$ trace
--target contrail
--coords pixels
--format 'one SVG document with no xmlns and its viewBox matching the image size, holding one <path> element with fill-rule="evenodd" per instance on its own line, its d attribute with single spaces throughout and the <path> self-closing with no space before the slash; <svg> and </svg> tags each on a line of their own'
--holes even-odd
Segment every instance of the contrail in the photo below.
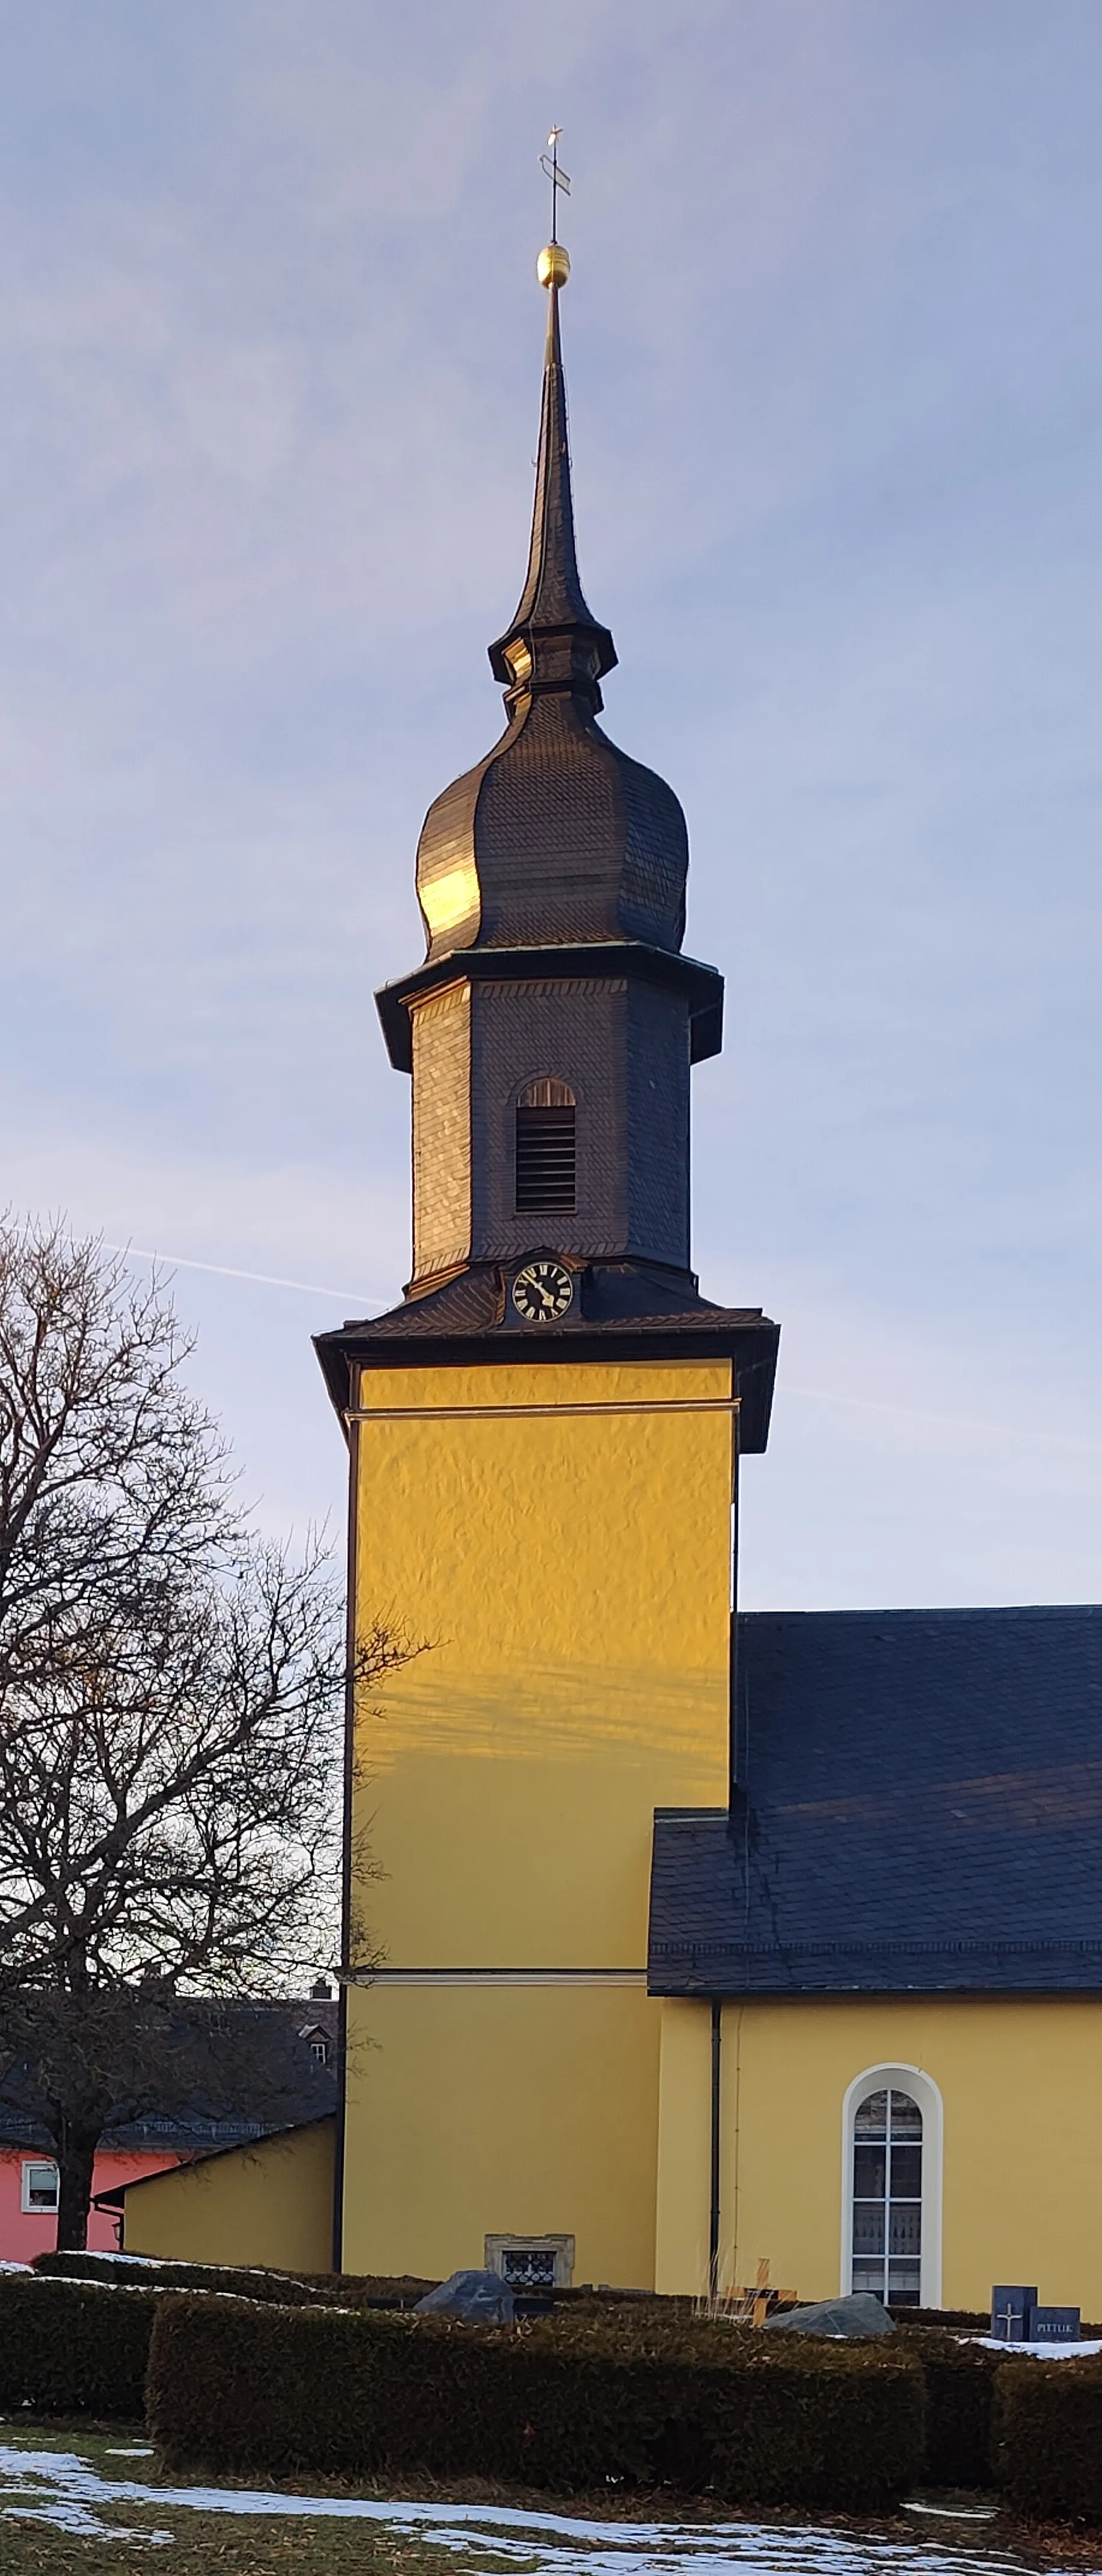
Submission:
<svg viewBox="0 0 1102 2576">
<path fill-rule="evenodd" d="M 182 1267 L 205 1273 L 332 1299 L 346 1305 L 365 1304 L 359 1291 L 341 1291 L 315 1283 L 254 1272 L 233 1266 L 213 1264 L 188 1257 L 153 1251 L 131 1244 L 111 1243 L 104 1239 L 104 1249 L 121 1255 L 163 1264 L 174 1269 Z M 375 1297 L 366 1303 L 382 1306 L 386 1302 Z"/>
</svg>

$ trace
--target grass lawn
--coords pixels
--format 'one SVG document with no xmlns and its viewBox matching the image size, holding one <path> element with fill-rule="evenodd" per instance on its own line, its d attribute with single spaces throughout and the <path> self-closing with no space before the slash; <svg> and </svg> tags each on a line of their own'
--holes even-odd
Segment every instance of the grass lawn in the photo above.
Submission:
<svg viewBox="0 0 1102 2576">
<path fill-rule="evenodd" d="M 740 2576 L 1056 2576 L 1102 2576 L 1102 2533 L 1024 2527 L 999 2511 L 994 2497 L 941 2495 L 913 2502 L 888 2523 L 827 2515 L 732 2516 L 701 2498 L 688 2513 L 668 2495 L 559 2499 L 465 2485 L 445 2496 L 431 2484 L 374 2490 L 381 2518 L 349 2512 L 349 2490 L 306 2483 L 287 2492 L 288 2512 L 212 2510 L 161 2500 L 162 2484 L 142 2427 L 36 2424 L 25 2415 L 0 2421 L 0 2568 L 3 2576 L 114 2576 L 153 2565 L 175 2576 L 591 2576 L 641 2576 L 695 2576 Z M 425 2536 L 392 2520 L 402 2495 L 427 2509 Z M 225 2482 L 215 2492 L 249 2494 Z"/>
<path fill-rule="evenodd" d="M 97 2499 L 86 2508 L 89 2519 L 110 2529 L 84 2533 L 64 2531 L 55 2520 L 22 2519 L 12 2505 L 42 2506 L 52 2517 L 53 2499 L 31 2479 L 19 2494 L 8 2477 L 0 2488 L 0 2565 L 4 2576 L 120 2576 L 120 2571 L 158 2567 L 175 2576 L 456 2576 L 455 2554 L 363 2519 L 237 2516 L 139 2500 Z M 26 2451 L 73 2453 L 112 2481 L 129 2478 L 144 2486 L 157 2483 L 153 2457 L 123 2455 L 146 2441 L 141 2427 L 90 2432 L 85 2428 L 32 2427 L 24 2418 L 18 2423 L 0 2422 L 0 2445 Z M 480 2564 L 489 2576 L 501 2576 L 503 2563 L 489 2546 L 484 2558 L 463 2555 L 466 2568 Z M 171 2535 L 151 2547 L 153 2534 Z M 511 2576 L 517 2576 L 517 2562 L 510 2559 Z"/>
</svg>

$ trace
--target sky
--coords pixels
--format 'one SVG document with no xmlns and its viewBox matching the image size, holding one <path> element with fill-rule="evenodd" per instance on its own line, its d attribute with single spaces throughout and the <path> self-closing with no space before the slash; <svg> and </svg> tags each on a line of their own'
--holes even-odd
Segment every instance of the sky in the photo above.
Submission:
<svg viewBox="0 0 1102 2576">
<path fill-rule="evenodd" d="M 725 1052 L 694 1075 L 694 1258 L 705 1294 L 779 1317 L 782 1353 L 769 1453 L 745 1469 L 741 1591 L 750 1608 L 1094 1600 L 1102 1588 L 1098 1006 L 1102 476 L 1102 12 L 1089 0 L 805 0 L 371 0 L 0 0 L 0 1112 L 1 1198 L 172 1263 L 196 1388 L 221 1415 L 262 1526 L 281 1535 L 344 1518 L 344 1449 L 311 1352 L 311 1333 L 395 1301 L 409 1272 L 408 1084 L 388 1067 L 371 996 L 423 954 L 412 868 L 425 807 L 497 738 L 501 706 L 484 651 L 514 607 L 526 560 L 544 315 L 533 264 L 548 225 L 539 153 L 553 121 L 572 182 L 563 320 L 582 579 L 621 656 L 605 694 L 608 732 L 675 785 L 691 829 L 688 949 L 727 973 Z"/>
</svg>

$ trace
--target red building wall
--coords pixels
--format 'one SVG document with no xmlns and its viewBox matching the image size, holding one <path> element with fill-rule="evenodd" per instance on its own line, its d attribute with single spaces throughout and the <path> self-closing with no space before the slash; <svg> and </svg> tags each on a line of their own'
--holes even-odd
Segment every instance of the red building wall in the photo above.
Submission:
<svg viewBox="0 0 1102 2576">
<path fill-rule="evenodd" d="M 56 2243 L 56 2214 L 48 2211 L 23 2211 L 23 2165 L 48 2163 L 49 2157 L 22 2147 L 0 2146 L 0 2262 L 30 2262 L 37 2253 L 52 2250 Z M 179 2163 L 180 2159 L 171 2153 L 132 2151 L 103 2151 L 95 2160 L 93 2193 L 109 2190 Z M 118 2239 L 116 2214 L 91 2209 L 87 2245 L 94 2251 L 116 2251 Z"/>
</svg>

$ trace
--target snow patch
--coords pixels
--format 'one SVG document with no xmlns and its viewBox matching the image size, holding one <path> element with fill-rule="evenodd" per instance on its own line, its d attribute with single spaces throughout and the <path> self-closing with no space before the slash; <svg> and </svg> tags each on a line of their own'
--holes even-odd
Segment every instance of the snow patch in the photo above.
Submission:
<svg viewBox="0 0 1102 2576">
<path fill-rule="evenodd" d="M 1021 2355 L 1049 2360 L 1063 2358 L 1085 2358 L 1102 2353 L 1102 2340 L 1056 2341 L 1011 2342 L 988 2335 L 975 2335 L 967 2339 L 1002 2354 Z"/>
<path fill-rule="evenodd" d="M 109 2506 L 124 2503 L 238 2516 L 360 2520 L 417 2537 L 450 2553 L 459 2561 L 493 2557 L 542 2576 L 730 2576 L 735 2565 L 763 2576 L 959 2576 L 966 2562 L 970 2576 L 1015 2576 L 1023 2564 L 1005 2552 L 981 2552 L 973 2542 L 964 2554 L 933 2539 L 844 2534 L 812 2524 L 780 2527 L 752 2523 L 609 2522 L 512 2508 L 302 2495 L 201 2486 L 175 2488 L 144 2485 L 135 2478 L 109 2478 L 76 2453 L 0 2444 L 0 2513 L 42 2521 L 69 2534 L 160 2546 L 174 2537 L 162 2529 L 135 2531 L 106 2518 Z"/>
</svg>

